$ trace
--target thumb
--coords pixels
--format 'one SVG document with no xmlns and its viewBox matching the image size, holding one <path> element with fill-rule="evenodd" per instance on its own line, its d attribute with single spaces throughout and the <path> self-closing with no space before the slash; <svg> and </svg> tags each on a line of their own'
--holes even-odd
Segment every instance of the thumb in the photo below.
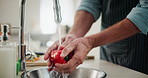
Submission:
<svg viewBox="0 0 148 78">
<path fill-rule="evenodd" d="M 66 57 L 69 53 L 73 52 L 76 47 L 76 45 L 75 44 L 71 44 L 67 46 L 62 50 L 62 52 L 60 56 L 63 58 Z"/>
</svg>

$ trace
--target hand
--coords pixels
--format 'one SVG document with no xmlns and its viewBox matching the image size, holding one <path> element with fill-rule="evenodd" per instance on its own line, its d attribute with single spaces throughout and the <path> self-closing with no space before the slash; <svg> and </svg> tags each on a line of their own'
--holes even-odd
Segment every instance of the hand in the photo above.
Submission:
<svg viewBox="0 0 148 78">
<path fill-rule="evenodd" d="M 44 60 L 48 60 L 47 65 L 50 67 L 53 65 L 48 59 L 49 59 L 49 53 L 54 50 L 57 50 L 59 46 L 59 42 L 57 41 L 55 42 L 54 43 L 54 44 L 50 46 L 44 56 Z M 59 47 L 62 47 L 60 48 L 65 47 L 69 44 L 75 39 L 76 39 L 76 36 L 71 34 L 68 34 L 67 36 L 61 39 L 62 41 L 62 45 Z"/>
<path fill-rule="evenodd" d="M 70 52 L 74 52 L 74 54 L 72 58 L 66 63 L 62 64 L 56 63 L 55 66 L 55 70 L 59 72 L 69 73 L 75 69 L 76 69 L 77 66 L 81 64 L 82 64 L 90 50 L 91 50 L 93 45 L 92 45 L 90 40 L 88 38 L 82 37 L 83 38 L 79 38 L 74 40 L 68 45 L 63 49 L 61 56 L 61 57 L 65 58 L 63 57 L 67 56 Z"/>
</svg>

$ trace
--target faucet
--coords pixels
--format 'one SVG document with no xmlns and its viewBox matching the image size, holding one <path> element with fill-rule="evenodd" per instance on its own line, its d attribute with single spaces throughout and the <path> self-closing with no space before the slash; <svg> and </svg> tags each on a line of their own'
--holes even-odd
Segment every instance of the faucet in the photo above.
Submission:
<svg viewBox="0 0 148 78">
<path fill-rule="evenodd" d="M 62 20 L 61 15 L 61 9 L 60 5 L 59 0 L 53 0 L 53 5 L 54 15 L 54 19 L 56 23 L 61 23 Z"/>
<path fill-rule="evenodd" d="M 24 41 L 25 41 L 24 31 L 25 23 L 24 24 L 25 20 L 25 8 L 26 0 L 21 0 L 20 8 L 21 10 L 20 9 L 21 15 L 20 20 L 20 24 L 19 39 L 19 55 L 18 53 L 21 65 L 21 69 L 19 70 L 24 71 L 26 70 L 26 57 L 25 59 L 26 51 L 26 46 Z M 53 0 L 53 5 L 54 15 L 54 19 L 56 23 L 61 23 L 62 19 L 61 16 L 61 12 L 59 0 Z"/>
<path fill-rule="evenodd" d="M 20 7 L 21 11 L 20 22 L 20 28 L 21 28 L 19 32 L 19 55 L 18 53 L 20 61 L 21 65 L 21 66 L 20 70 L 23 71 L 27 70 L 26 69 L 26 61 L 25 57 L 26 53 L 26 46 L 24 42 L 25 40 L 23 39 L 25 39 L 24 35 L 24 31 L 25 23 L 24 25 L 25 17 L 25 8 L 26 0 L 21 0 L 21 4 Z"/>
</svg>

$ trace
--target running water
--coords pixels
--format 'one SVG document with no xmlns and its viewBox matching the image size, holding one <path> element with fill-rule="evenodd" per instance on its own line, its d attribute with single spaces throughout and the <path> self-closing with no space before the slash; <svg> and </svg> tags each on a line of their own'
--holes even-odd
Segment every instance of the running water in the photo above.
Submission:
<svg viewBox="0 0 148 78">
<path fill-rule="evenodd" d="M 68 78 L 69 74 L 63 73 L 58 72 L 54 70 L 51 70 L 53 71 L 49 71 L 51 72 L 49 73 L 51 77 L 52 78 Z"/>
<path fill-rule="evenodd" d="M 59 44 L 58 51 L 60 49 L 61 43 L 61 28 L 60 23 L 57 23 L 57 28 L 58 38 Z"/>
<path fill-rule="evenodd" d="M 65 73 L 62 73 L 62 77 L 64 78 L 68 78 L 69 74 Z"/>
<path fill-rule="evenodd" d="M 59 43 L 58 50 L 59 50 L 62 42 L 61 39 L 61 27 L 60 23 L 57 23 L 57 27 L 58 39 Z M 55 78 L 68 78 L 68 76 L 69 74 L 64 73 L 60 73 L 53 70 L 52 73 L 53 75 L 54 73 Z"/>
</svg>

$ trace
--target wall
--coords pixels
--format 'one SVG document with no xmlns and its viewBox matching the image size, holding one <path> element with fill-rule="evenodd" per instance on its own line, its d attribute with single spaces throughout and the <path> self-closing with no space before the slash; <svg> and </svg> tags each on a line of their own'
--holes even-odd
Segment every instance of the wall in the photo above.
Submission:
<svg viewBox="0 0 148 78">
<path fill-rule="evenodd" d="M 17 0 L 0 0 L 0 23 L 10 23 L 12 25 L 17 25 L 15 26 L 19 25 L 19 1 Z"/>
<path fill-rule="evenodd" d="M 22 0 L 0 0 L 0 23 L 9 23 L 13 26 L 19 26 L 20 24 L 20 7 L 19 9 L 20 1 Z M 26 5 L 26 11 L 25 24 L 26 28 L 25 26 L 27 32 L 32 32 L 39 31 L 40 27 L 39 29 L 40 22 L 39 20 L 40 20 L 39 16 L 40 10 L 40 5 L 39 7 L 40 0 L 27 0 Z"/>
<path fill-rule="evenodd" d="M 27 32 L 25 33 L 34 33 L 38 34 L 41 33 L 40 26 L 40 0 L 27 0 L 26 5 L 26 30 Z"/>
</svg>

